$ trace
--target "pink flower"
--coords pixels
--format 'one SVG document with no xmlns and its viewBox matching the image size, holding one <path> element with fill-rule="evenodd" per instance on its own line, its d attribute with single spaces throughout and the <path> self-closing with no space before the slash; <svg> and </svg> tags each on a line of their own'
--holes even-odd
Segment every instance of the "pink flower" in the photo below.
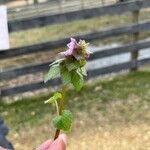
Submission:
<svg viewBox="0 0 150 150">
<path fill-rule="evenodd" d="M 77 47 L 77 43 L 76 39 L 72 38 L 70 38 L 71 42 L 67 44 L 68 49 L 64 52 L 59 53 L 63 56 L 69 56 L 73 55 L 74 51 Z"/>
<path fill-rule="evenodd" d="M 90 53 L 87 49 L 88 43 L 87 43 L 83 40 L 81 40 L 77 43 L 76 39 L 72 38 L 70 38 L 71 42 L 67 44 L 68 49 L 64 52 L 61 52 L 60 55 L 64 57 L 72 56 L 77 60 L 85 58 L 89 58 L 89 57 L 91 53 L 91 51 Z"/>
</svg>

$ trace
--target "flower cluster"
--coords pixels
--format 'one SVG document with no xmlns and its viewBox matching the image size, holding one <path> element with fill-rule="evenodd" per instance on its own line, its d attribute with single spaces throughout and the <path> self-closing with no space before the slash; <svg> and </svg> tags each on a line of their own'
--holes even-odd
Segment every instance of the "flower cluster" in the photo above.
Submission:
<svg viewBox="0 0 150 150">
<path fill-rule="evenodd" d="M 71 42 L 67 44 L 68 49 L 64 52 L 59 53 L 63 56 L 68 57 L 72 56 L 78 60 L 82 58 L 89 58 L 90 54 L 90 53 L 87 49 L 88 43 L 87 43 L 83 40 L 81 40 L 77 43 L 76 39 L 72 38 L 71 37 Z"/>
</svg>

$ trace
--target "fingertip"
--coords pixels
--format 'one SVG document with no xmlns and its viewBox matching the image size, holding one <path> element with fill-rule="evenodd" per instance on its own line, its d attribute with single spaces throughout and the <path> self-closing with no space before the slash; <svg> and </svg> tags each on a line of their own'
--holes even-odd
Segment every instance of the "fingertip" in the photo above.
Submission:
<svg viewBox="0 0 150 150">
<path fill-rule="evenodd" d="M 67 138 L 66 134 L 62 134 L 58 137 L 65 143 L 66 146 L 67 144 Z"/>
<path fill-rule="evenodd" d="M 48 150 L 66 150 L 67 138 L 65 134 L 63 134 L 59 135 L 59 136 L 51 145 Z"/>
</svg>

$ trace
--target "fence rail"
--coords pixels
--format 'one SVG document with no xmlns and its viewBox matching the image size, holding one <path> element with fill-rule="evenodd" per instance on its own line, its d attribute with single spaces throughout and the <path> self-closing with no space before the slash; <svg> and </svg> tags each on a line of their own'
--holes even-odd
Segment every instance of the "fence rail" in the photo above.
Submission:
<svg viewBox="0 0 150 150">
<path fill-rule="evenodd" d="M 20 93 L 23 93 L 28 91 L 32 91 L 48 87 L 49 86 L 57 86 L 61 84 L 61 82 L 60 78 L 55 78 L 57 79 L 51 80 L 47 83 L 46 84 L 42 81 L 35 82 L 14 87 L 10 88 L 4 89 L 1 90 L 1 96 L 8 96 Z M 90 70 L 88 72 L 88 78 L 94 77 L 105 74 L 116 72 L 118 72 L 122 70 L 129 69 L 136 66 L 140 66 L 145 64 L 150 63 L 150 58 L 145 59 L 136 61 L 131 61 L 110 66 L 98 69 Z"/>
<path fill-rule="evenodd" d="M 142 50 L 142 49 L 150 47 L 150 40 L 148 41 L 138 42 L 136 43 L 128 44 L 114 48 L 110 48 L 106 49 L 96 52 L 90 56 L 89 61 L 94 60 L 101 58 L 107 57 L 109 56 L 121 54 L 125 53 L 132 52 L 136 51 L 138 49 Z M 48 70 L 49 66 L 49 64 L 53 61 L 48 61 L 48 62 L 37 64 L 31 64 L 27 66 L 22 67 L 14 69 L 2 71 L 0 74 L 0 79 L 2 80 L 11 79 L 19 76 L 33 73 L 42 72 Z"/>
<path fill-rule="evenodd" d="M 22 7 L 12 8 L 8 9 L 8 16 L 9 20 L 16 19 L 31 17 L 36 16 L 48 14 L 56 14 L 61 13 L 84 9 L 95 7 L 105 6 L 104 5 L 104 3 L 102 3 L 103 0 L 70 0 L 65 2 L 61 1 L 51 1 L 44 3 L 35 4 Z M 116 0 L 107 0 L 107 2 L 105 2 L 105 5 L 109 5 L 116 2 L 114 1 Z"/>
<path fill-rule="evenodd" d="M 131 1 L 122 3 L 118 3 L 113 5 L 101 7 L 89 9 L 87 9 L 76 11 L 59 14 L 51 15 L 45 15 L 38 17 L 36 17 L 20 19 L 9 21 L 8 25 L 9 29 L 9 32 L 17 31 L 19 30 L 23 30 L 36 27 L 40 27 L 51 24 L 65 22 L 74 20 L 81 19 L 85 18 L 86 19 L 94 17 L 102 16 L 107 15 L 111 15 L 120 14 L 131 11 L 139 10 L 141 9 L 150 7 L 150 1 L 148 0 L 139 0 L 137 1 Z"/>
<path fill-rule="evenodd" d="M 53 23 L 64 22 L 84 18 L 90 18 L 99 16 L 119 14 L 129 11 L 134 12 L 141 9 L 150 7 L 150 0 L 138 0 L 136 1 L 131 1 L 103 7 L 97 8 L 88 9 L 55 15 L 47 16 L 48 15 L 43 16 L 26 19 L 22 19 L 11 21 L 9 21 L 9 28 L 10 32 L 26 29 L 32 28 L 37 26 L 44 26 Z M 77 39 L 84 39 L 88 41 L 92 41 L 120 35 L 129 34 L 135 35 L 138 33 L 139 38 L 139 32 L 148 31 L 150 30 L 150 20 L 146 21 L 138 22 L 138 21 L 128 25 L 113 28 L 109 28 L 97 31 L 92 33 L 88 33 L 81 35 L 76 36 Z M 23 47 L 19 47 L 7 50 L 0 51 L 0 58 L 1 60 L 23 55 L 27 55 L 38 52 L 50 51 L 54 49 L 62 47 L 68 42 L 69 38 L 65 38 L 59 40 L 42 43 L 34 45 L 31 45 Z M 150 48 L 150 40 L 146 41 L 139 41 L 136 36 L 133 41 L 127 44 L 112 48 L 102 49 L 94 53 L 89 60 L 90 61 L 102 58 L 120 54 L 137 52 L 136 54 L 146 48 Z M 10 80 L 17 77 L 24 75 L 33 74 L 47 70 L 49 64 L 52 62 L 50 61 L 42 63 L 34 64 L 30 64 L 17 68 L 10 69 L 6 70 L 1 70 L 0 75 L 0 80 L 3 81 Z M 94 77 L 96 76 L 114 72 L 118 72 L 122 70 L 132 69 L 140 66 L 146 64 L 150 64 L 150 58 L 139 60 L 137 56 L 136 59 L 131 59 L 130 61 L 113 65 L 92 70 L 88 70 L 88 78 Z M 13 87 L 3 87 L 0 91 L 0 96 L 8 96 L 26 92 L 43 88 L 51 86 L 59 85 L 61 82 L 59 78 L 50 81 L 46 84 L 42 81 L 34 82 Z M 138 15 L 135 16 L 138 17 Z"/>
<path fill-rule="evenodd" d="M 116 36 L 124 34 L 130 34 L 136 32 L 140 32 L 148 30 L 150 30 L 150 21 L 146 21 L 137 24 L 133 24 L 120 27 L 115 28 L 103 29 L 102 31 L 98 31 L 91 33 L 90 33 L 83 35 L 75 36 L 75 38 L 80 39 L 84 39 L 88 41 L 93 41 L 98 39 L 102 39 L 114 36 Z M 53 41 L 51 41 L 34 45 L 27 46 L 23 47 L 14 48 L 6 51 L 7 50 L 1 50 L 0 55 L 0 59 L 4 59 L 12 57 L 21 56 L 19 55 L 29 54 L 41 51 L 49 51 L 53 49 L 62 47 L 68 42 L 68 38 L 64 38 L 64 39 Z"/>
</svg>

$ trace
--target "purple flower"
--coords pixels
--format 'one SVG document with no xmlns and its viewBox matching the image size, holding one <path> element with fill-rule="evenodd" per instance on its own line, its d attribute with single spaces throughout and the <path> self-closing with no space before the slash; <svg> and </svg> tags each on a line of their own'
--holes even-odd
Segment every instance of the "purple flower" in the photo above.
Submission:
<svg viewBox="0 0 150 150">
<path fill-rule="evenodd" d="M 77 47 L 77 43 L 76 39 L 72 38 L 70 38 L 71 42 L 67 44 L 68 49 L 64 52 L 59 53 L 63 56 L 69 56 L 73 55 L 74 51 Z"/>
<path fill-rule="evenodd" d="M 64 52 L 59 53 L 61 54 L 61 56 L 65 57 L 72 56 L 76 59 L 79 60 L 85 58 L 89 58 L 89 57 L 91 53 L 91 51 L 90 53 L 87 49 L 88 43 L 87 43 L 83 40 L 81 40 L 77 43 L 76 39 L 72 38 L 70 38 L 71 42 L 67 44 L 68 49 Z"/>
</svg>

